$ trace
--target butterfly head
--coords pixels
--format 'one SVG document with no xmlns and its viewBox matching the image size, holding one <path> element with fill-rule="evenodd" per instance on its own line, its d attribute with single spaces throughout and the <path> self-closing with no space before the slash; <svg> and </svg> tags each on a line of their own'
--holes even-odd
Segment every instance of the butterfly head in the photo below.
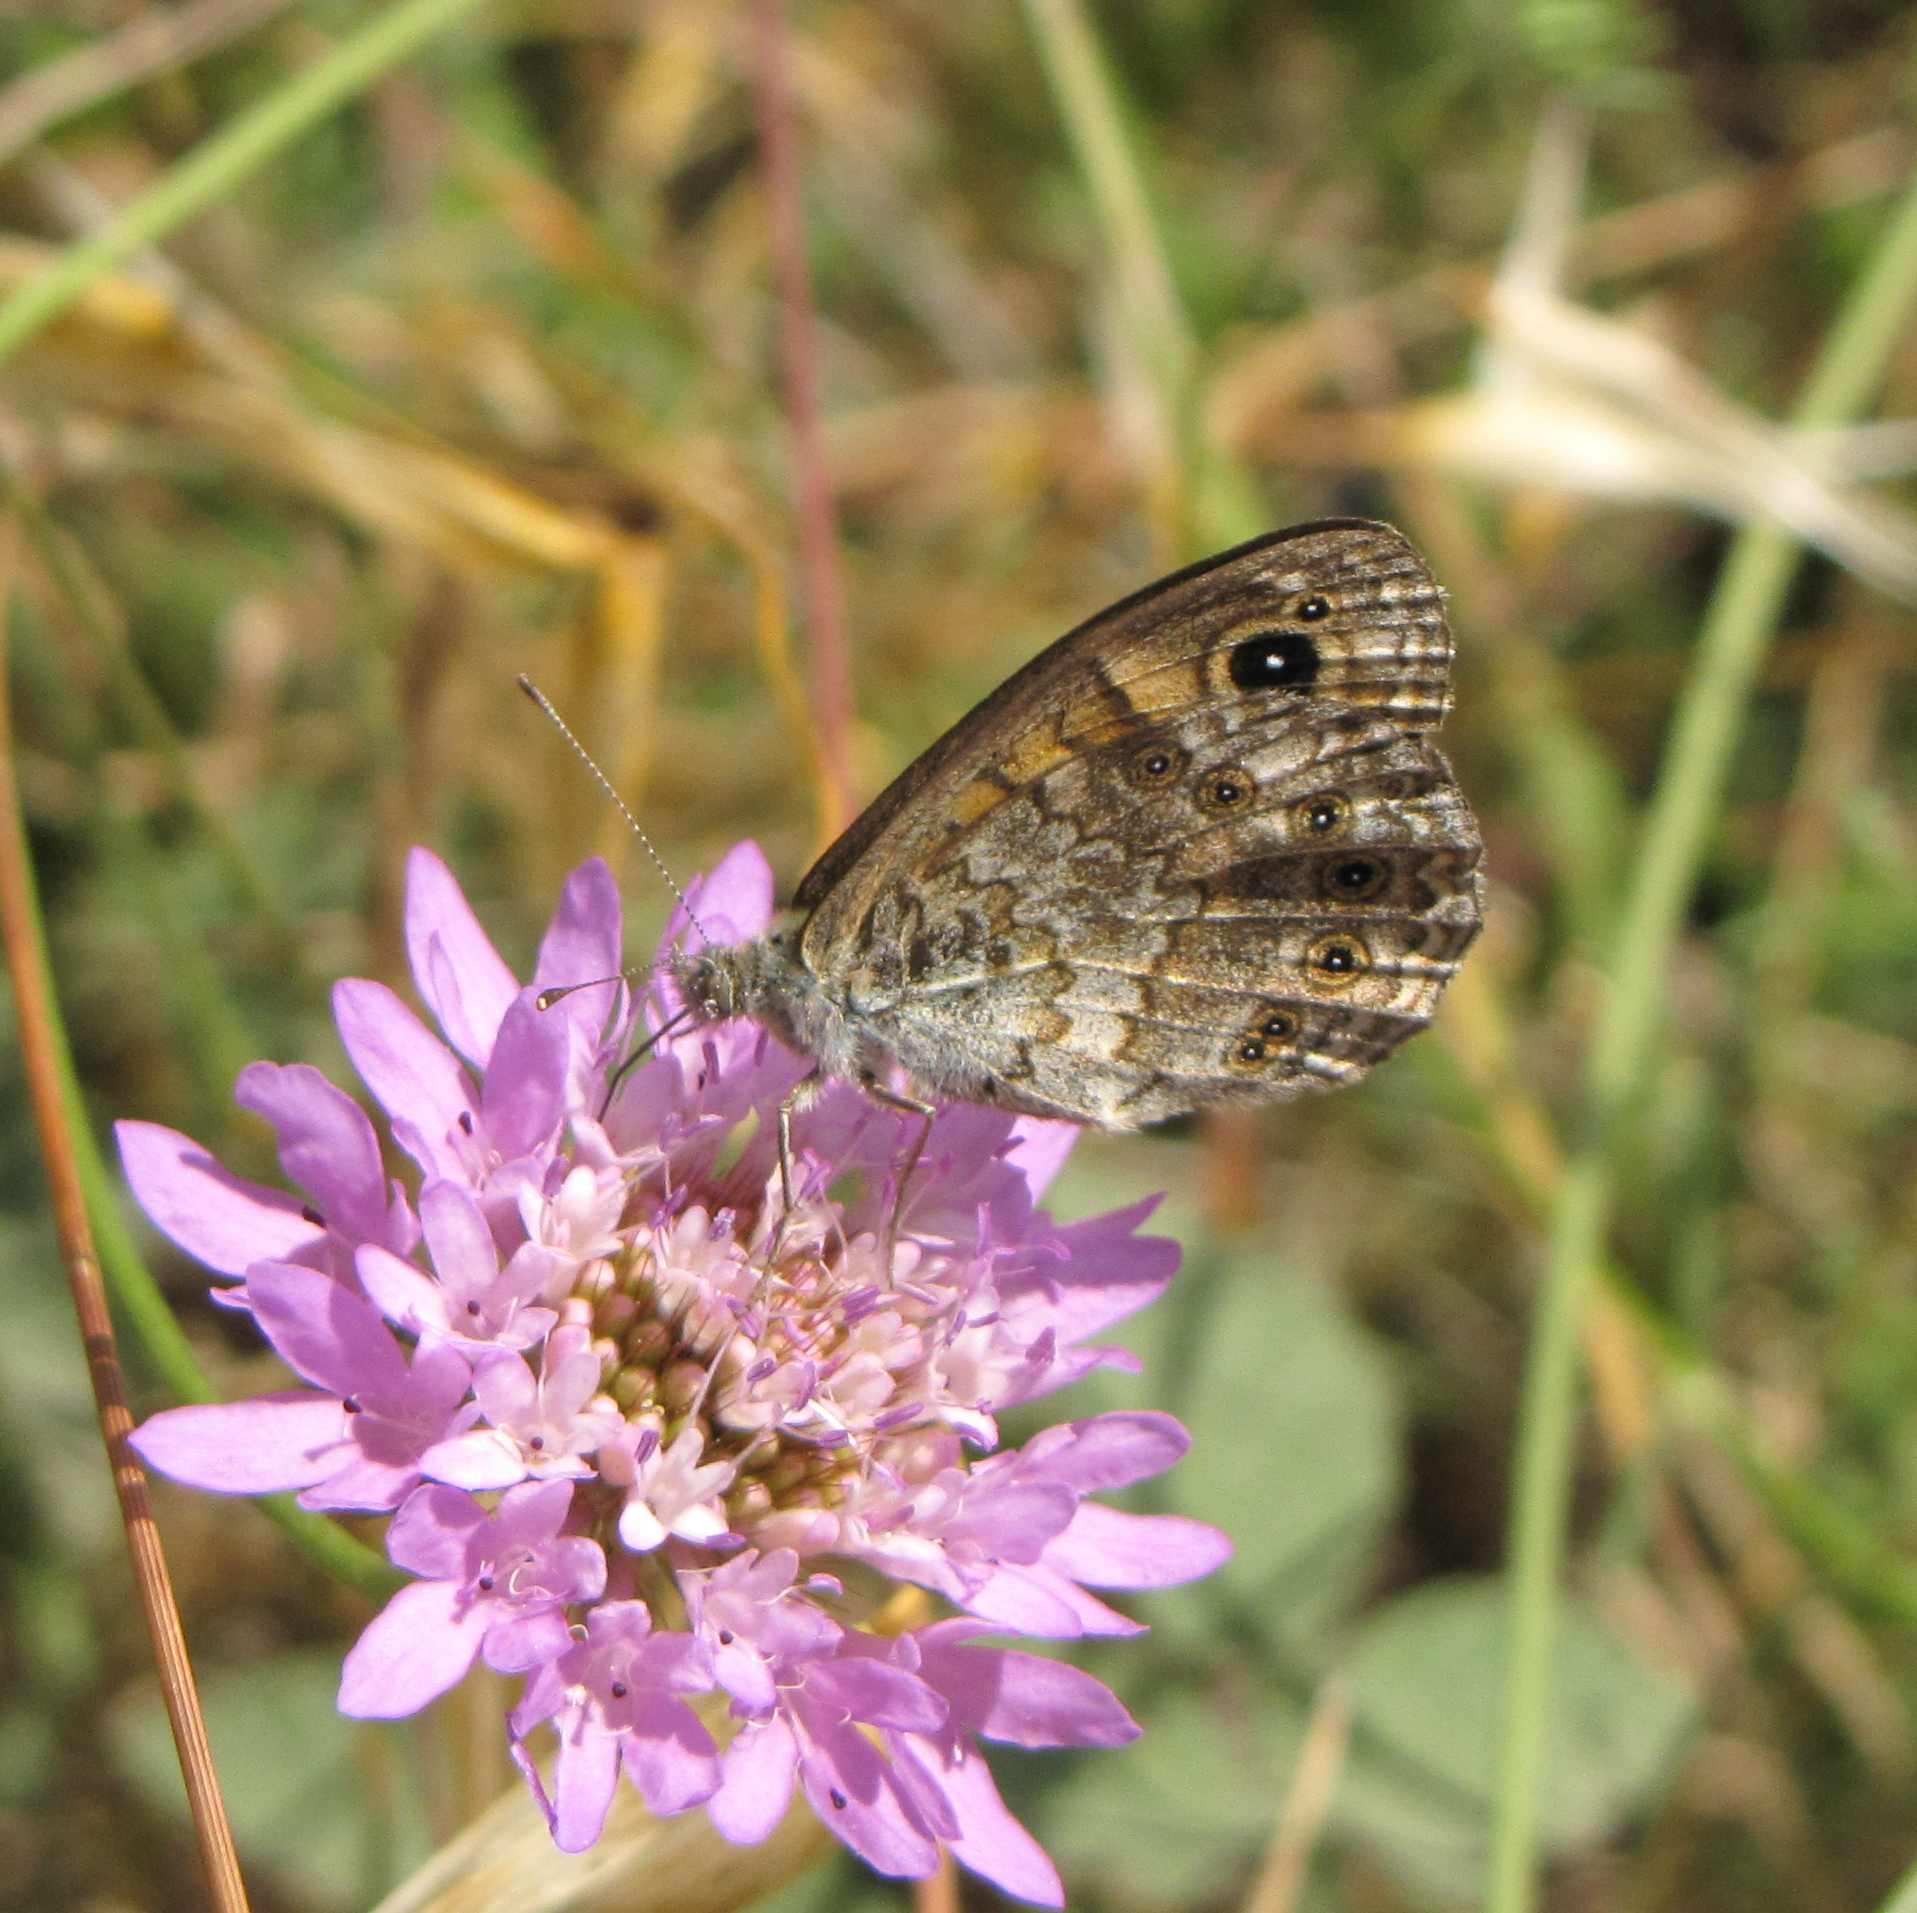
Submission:
<svg viewBox="0 0 1917 1913">
<path fill-rule="evenodd" d="M 803 918 L 790 912 L 766 933 L 731 945 L 713 946 L 672 956 L 667 966 L 696 1025 L 716 1024 L 738 1017 L 756 1019 L 789 1047 L 814 1060 L 827 1074 L 848 1077 L 858 1072 L 862 1059 L 855 1031 L 842 1007 L 824 992 L 799 950 Z"/>
<path fill-rule="evenodd" d="M 719 948 L 679 955 L 670 960 L 669 969 L 696 1021 L 717 1024 L 741 1013 L 744 992 L 735 950 Z"/>
<path fill-rule="evenodd" d="M 785 935 L 776 933 L 748 938 L 738 943 L 714 945 L 670 957 L 667 967 L 697 1023 L 716 1023 L 740 1016 L 758 1016 L 790 992 L 792 955 Z"/>
</svg>

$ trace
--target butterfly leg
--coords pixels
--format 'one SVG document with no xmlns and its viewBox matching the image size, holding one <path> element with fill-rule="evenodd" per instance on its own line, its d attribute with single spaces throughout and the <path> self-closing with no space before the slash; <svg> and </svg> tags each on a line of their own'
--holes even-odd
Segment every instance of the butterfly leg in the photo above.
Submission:
<svg viewBox="0 0 1917 1913">
<path fill-rule="evenodd" d="M 815 1068 L 792 1087 L 780 1104 L 777 1121 L 779 1166 L 783 1210 L 788 1217 L 794 1206 L 794 1188 L 792 1134 L 793 1118 L 816 1102 L 824 1086 L 824 1071 Z"/>
<path fill-rule="evenodd" d="M 934 1104 L 889 1088 L 868 1072 L 861 1076 L 862 1087 L 875 1102 L 902 1115 L 915 1116 L 919 1119 L 918 1132 L 904 1159 L 883 1240 L 884 1263 L 889 1275 L 895 1260 L 898 1227 L 911 1177 L 918 1167 L 928 1143 L 936 1112 Z"/>
</svg>

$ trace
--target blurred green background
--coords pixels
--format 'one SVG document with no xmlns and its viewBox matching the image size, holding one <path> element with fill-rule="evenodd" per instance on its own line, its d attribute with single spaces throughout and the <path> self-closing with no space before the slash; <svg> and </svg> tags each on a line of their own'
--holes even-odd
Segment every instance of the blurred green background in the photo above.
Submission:
<svg viewBox="0 0 1917 1913">
<path fill-rule="evenodd" d="M 1478 1904 L 1498 1752 L 1508 1521 L 1526 1353 L 1565 1160 L 1591 1148 L 1587 1056 L 1714 588 L 1737 524 L 1771 513 L 1808 547 L 1751 689 L 1717 694 L 1736 751 L 1681 884 L 1675 945 L 1649 949 L 1654 1040 L 1605 1147 L 1621 1193 L 1581 1323 L 1582 1415 L 1542 1792 L 1549 1908 L 1873 1908 L 1917 1850 L 1917 880 L 1910 424 L 1792 435 L 1780 429 L 1917 162 L 1908 8 L 1826 0 L 1376 0 L 792 3 L 785 22 L 864 797 L 1058 631 L 1161 571 L 1276 524 L 1338 512 L 1388 516 L 1422 544 L 1452 593 L 1460 698 L 1444 741 L 1486 827 L 1490 923 L 1435 1029 L 1354 1093 L 1186 1132 L 1084 1141 L 1053 1202 L 1073 1214 L 1163 1188 L 1186 1273 L 1132 1336 L 1148 1367 L 1072 1400 L 1171 1407 L 1197 1444 L 1154 1501 L 1222 1523 L 1240 1554 L 1214 1581 L 1136 1603 L 1151 1636 L 1081 1658 L 1122 1690 L 1148 1734 L 1123 1753 L 993 1758 L 1083 1908 L 1425 1909 Z M 11 746 L 89 1116 L 167 1121 L 271 1180 L 265 1131 L 230 1104 L 234 1072 L 256 1055 L 345 1071 L 326 1008 L 337 975 L 401 979 L 396 874 L 415 841 L 447 857 L 509 957 L 523 964 L 568 867 L 603 849 L 628 879 L 634 953 L 665 917 L 660 885 L 512 679 L 541 680 L 685 874 L 749 834 L 795 882 L 829 822 L 810 690 L 751 11 L 698 0 L 525 0 L 480 8 L 34 336 L 0 369 L 0 449 L 12 522 Z M 0 1906 L 185 1909 L 201 1904 L 61 1277 L 8 1011 L 0 1087 Z M 361 1907 L 500 1787 L 496 1693 L 390 1732 L 332 1719 L 337 1656 L 368 1613 L 251 1511 L 161 1489 L 159 1507 L 260 1907 Z M 0 6 L 0 297 L 366 24 L 376 6 L 36 0 Z M 141 1238 L 222 1392 L 272 1387 L 274 1371 L 165 1244 Z M 787 1909 L 906 1904 L 845 1862 L 783 1896 Z M 1878 417 L 1917 413 L 1917 338 L 1893 346 Z M 126 29 L 164 12 L 206 36 L 135 57 Z M 126 1351 L 143 1409 L 164 1399 L 136 1342 Z"/>
</svg>

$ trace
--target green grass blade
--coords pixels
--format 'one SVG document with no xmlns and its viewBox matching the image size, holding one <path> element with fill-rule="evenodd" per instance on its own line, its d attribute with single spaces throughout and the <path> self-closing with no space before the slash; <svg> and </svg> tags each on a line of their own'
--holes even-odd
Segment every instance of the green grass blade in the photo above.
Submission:
<svg viewBox="0 0 1917 1913">
<path fill-rule="evenodd" d="M 72 308 L 92 285 L 214 203 L 291 142 L 375 82 L 433 37 L 479 5 L 481 0 L 396 0 L 395 4 L 374 7 L 367 25 L 208 139 L 110 221 L 65 252 L 53 265 L 0 304 L 0 363 L 4 363 L 27 339 Z"/>
<path fill-rule="evenodd" d="M 1683 912 L 1720 807 L 1731 756 L 1800 551 L 1792 537 L 1770 525 L 1752 525 L 1736 539 L 1706 615 L 1627 894 L 1608 994 L 1592 1045 L 1585 1081 L 1585 1126 L 1558 1197 L 1521 1415 L 1511 1546 L 1512 1634 L 1485 1902 L 1491 1913 L 1522 1913 L 1534 1903 L 1543 1748 L 1576 1415 L 1578 1341 L 1586 1280 L 1601 1253 L 1617 1191 L 1613 1151 L 1625 1112 L 1646 1076 L 1665 1014 L 1664 987 Z M 1835 328 L 1794 414 L 1800 427 L 1830 427 L 1855 417 L 1868 402 L 1917 296 L 1917 184 L 1911 185 Z"/>
</svg>

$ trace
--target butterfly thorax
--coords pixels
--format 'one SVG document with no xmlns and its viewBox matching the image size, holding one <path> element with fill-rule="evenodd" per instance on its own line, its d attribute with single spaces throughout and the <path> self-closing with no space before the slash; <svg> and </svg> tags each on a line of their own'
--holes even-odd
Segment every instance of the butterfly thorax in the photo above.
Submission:
<svg viewBox="0 0 1917 1913">
<path fill-rule="evenodd" d="M 705 1025 L 745 1016 L 763 1024 L 789 1048 L 812 1059 L 826 1076 L 853 1079 L 871 1065 L 870 1045 L 862 1042 L 846 1006 L 833 998 L 799 952 L 804 913 L 791 912 L 764 934 L 735 945 L 715 947 L 676 959 L 671 967 L 695 1023 Z"/>
</svg>

